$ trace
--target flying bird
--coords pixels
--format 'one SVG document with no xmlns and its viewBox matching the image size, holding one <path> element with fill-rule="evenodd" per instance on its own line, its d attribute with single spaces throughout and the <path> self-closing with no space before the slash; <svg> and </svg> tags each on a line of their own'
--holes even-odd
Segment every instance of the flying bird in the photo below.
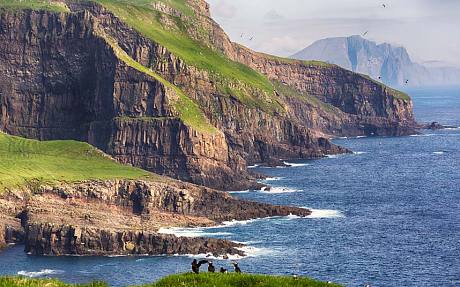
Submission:
<svg viewBox="0 0 460 287">
<path fill-rule="evenodd" d="M 386 4 L 382 4 L 383 8 L 386 8 Z"/>
<path fill-rule="evenodd" d="M 250 39 L 248 40 L 252 41 L 254 37 L 250 37 Z"/>
<path fill-rule="evenodd" d="M 409 81 L 410 80 L 406 80 L 405 83 L 407 85 Z"/>
<path fill-rule="evenodd" d="M 368 33 L 368 31 L 367 31 L 363 33 L 363 36 L 366 36 Z"/>
</svg>

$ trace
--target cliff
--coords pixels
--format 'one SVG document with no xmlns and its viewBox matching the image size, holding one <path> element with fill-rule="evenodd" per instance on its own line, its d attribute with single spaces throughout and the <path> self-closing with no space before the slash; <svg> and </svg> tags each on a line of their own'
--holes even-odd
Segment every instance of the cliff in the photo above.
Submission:
<svg viewBox="0 0 460 287">
<path fill-rule="evenodd" d="M 69 184 L 41 185 L 15 190 L 7 191 L 0 195 L 0 227 L 2 231 L 0 237 L 4 243 L 24 243 L 26 252 L 37 255 L 119 255 L 202 254 L 212 254 L 216 256 L 224 256 L 228 254 L 245 255 L 239 248 L 243 245 L 217 239 L 179 237 L 158 233 L 161 227 L 186 227 L 213 226 L 229 220 L 244 220 L 293 214 L 306 217 L 312 212 L 306 209 L 271 205 L 235 199 L 226 193 L 165 178 L 161 181 L 130 180 L 86 181 Z"/>
<path fill-rule="evenodd" d="M 368 75 L 373 78 L 391 86 L 425 86 L 448 85 L 459 85 L 460 68 L 446 67 L 445 65 L 433 67 L 413 62 L 407 50 L 403 47 L 399 47 L 386 43 L 377 44 L 360 36 L 345 37 L 327 38 L 315 42 L 306 48 L 291 56 L 291 58 L 303 60 L 318 60 L 336 64 L 351 71 Z"/>
<path fill-rule="evenodd" d="M 209 8 L 203 0 L 189 0 L 185 6 L 173 2 L 127 3 L 120 1 L 57 1 L 59 9 L 42 10 L 4 9 L 0 16 L 0 129 L 11 134 L 43 140 L 56 139 L 73 139 L 87 142 L 110 154 L 119 161 L 183 180 L 220 189 L 245 189 L 256 185 L 246 168 L 247 164 L 282 158 L 318 158 L 330 153 L 339 153 L 347 151 L 330 143 L 328 137 L 332 135 L 399 135 L 413 132 L 414 121 L 410 98 L 361 76 L 330 65 L 295 62 L 259 54 L 231 43 L 223 31 L 209 16 Z"/>
</svg>

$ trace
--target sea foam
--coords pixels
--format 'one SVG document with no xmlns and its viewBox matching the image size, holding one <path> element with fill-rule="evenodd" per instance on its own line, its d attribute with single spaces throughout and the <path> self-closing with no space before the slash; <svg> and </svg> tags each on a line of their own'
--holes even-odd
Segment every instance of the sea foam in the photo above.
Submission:
<svg viewBox="0 0 460 287">
<path fill-rule="evenodd" d="M 45 276 L 50 275 L 52 275 L 61 274 L 65 272 L 62 270 L 47 269 L 43 269 L 39 271 L 20 271 L 16 273 L 19 275 L 24 276 L 32 278 Z"/>
<path fill-rule="evenodd" d="M 342 212 L 338 210 L 320 209 L 313 209 L 305 207 L 306 208 L 311 210 L 312 212 L 312 214 L 306 217 L 309 218 L 319 219 L 324 218 L 344 218 L 345 216 Z"/>
</svg>

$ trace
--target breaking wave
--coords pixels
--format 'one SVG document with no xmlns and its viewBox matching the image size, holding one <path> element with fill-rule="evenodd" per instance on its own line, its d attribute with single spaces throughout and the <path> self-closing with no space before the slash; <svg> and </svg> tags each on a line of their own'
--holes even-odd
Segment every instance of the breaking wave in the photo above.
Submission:
<svg viewBox="0 0 460 287">
<path fill-rule="evenodd" d="M 282 162 L 286 165 L 288 166 L 286 167 L 299 167 L 308 166 L 311 164 L 303 163 L 295 163 L 285 162 L 286 161 Z"/>
<path fill-rule="evenodd" d="M 297 189 L 290 188 L 288 187 L 279 186 L 277 187 L 272 187 L 269 189 L 265 187 L 264 187 L 259 191 L 260 193 L 271 194 L 279 194 L 288 193 L 301 192 L 301 190 Z"/>
<path fill-rule="evenodd" d="M 307 208 L 306 206 L 306 208 L 311 210 L 312 212 L 312 214 L 306 217 L 309 218 L 313 218 L 317 219 L 326 218 L 344 218 L 345 216 L 342 212 L 338 210 L 319 209 L 315 209 Z"/>
<path fill-rule="evenodd" d="M 47 269 L 43 269 L 39 271 L 21 271 L 17 272 L 17 274 L 23 276 L 32 278 L 45 276 L 50 275 L 52 275 L 61 274 L 65 272 L 62 270 Z"/>
<path fill-rule="evenodd" d="M 286 177 L 269 177 L 265 179 L 263 180 L 265 181 L 277 181 L 282 180 Z"/>
</svg>

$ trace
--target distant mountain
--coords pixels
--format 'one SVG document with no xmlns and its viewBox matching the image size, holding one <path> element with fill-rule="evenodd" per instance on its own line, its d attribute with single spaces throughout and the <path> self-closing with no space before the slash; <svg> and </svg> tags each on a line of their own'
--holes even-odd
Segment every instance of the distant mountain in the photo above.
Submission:
<svg viewBox="0 0 460 287">
<path fill-rule="evenodd" d="M 302 60 L 319 60 L 328 62 L 359 73 L 365 74 L 388 85 L 397 86 L 402 86 L 407 84 L 413 86 L 450 85 L 460 84 L 460 68 L 447 66 L 441 62 L 432 61 L 419 64 L 412 61 L 407 51 L 404 47 L 399 47 L 386 43 L 378 44 L 358 36 L 352 36 L 348 37 L 343 37 L 329 38 L 317 41 L 301 51 L 290 57 Z"/>
</svg>

